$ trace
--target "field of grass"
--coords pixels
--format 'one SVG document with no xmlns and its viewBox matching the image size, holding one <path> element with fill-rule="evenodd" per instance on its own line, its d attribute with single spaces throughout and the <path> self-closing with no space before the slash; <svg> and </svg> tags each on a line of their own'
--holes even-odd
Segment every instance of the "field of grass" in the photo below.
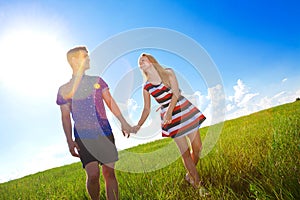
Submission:
<svg viewBox="0 0 300 200">
<path fill-rule="evenodd" d="M 200 192 L 188 185 L 184 180 L 185 170 L 173 141 L 169 139 L 165 139 L 142 145 L 120 152 L 116 170 L 120 192 L 120 199 L 199 199 L 237 199 L 278 199 L 285 200 L 300 199 L 300 101 L 283 105 L 225 122 L 219 140 L 211 152 L 206 156 L 202 158 L 197 166 L 200 176 L 211 195 L 204 198 L 200 196 Z M 80 162 L 42 172 L 19 179 L 0 184 L 0 199 L 6 200 L 13 199 L 66 199 L 75 200 L 88 199 L 85 187 L 85 174 Z M 200 129 L 201 136 L 204 141 L 210 127 Z M 101 177 L 101 199 L 105 199 L 105 195 L 103 179 Z"/>
</svg>

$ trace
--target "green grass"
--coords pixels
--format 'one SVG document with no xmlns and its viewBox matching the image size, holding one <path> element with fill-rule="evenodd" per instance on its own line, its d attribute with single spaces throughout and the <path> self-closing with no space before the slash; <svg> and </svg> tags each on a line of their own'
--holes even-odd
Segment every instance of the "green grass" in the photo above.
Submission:
<svg viewBox="0 0 300 200">
<path fill-rule="evenodd" d="M 280 199 L 284 200 L 295 199 L 300 199 L 300 100 L 293 103 L 283 105 L 225 122 L 219 140 L 211 152 L 201 160 L 197 167 L 201 177 L 210 193 L 210 196 L 202 199 L 260 199 Z M 199 191 L 195 190 L 184 181 L 185 170 L 175 145 L 171 139 L 165 139 L 139 146 L 120 152 L 120 159 L 117 163 L 116 169 L 120 192 L 120 199 L 201 199 L 200 195 Z M 0 184 L 0 199 L 7 200 L 26 199 L 88 199 L 85 187 L 85 173 L 79 162 L 69 165 L 49 170 Z M 211 127 L 205 127 L 200 130 L 203 140 Z M 101 177 L 101 199 L 105 199 L 105 195 L 103 179 Z M 145 173 L 133 173 L 137 171 Z"/>
</svg>

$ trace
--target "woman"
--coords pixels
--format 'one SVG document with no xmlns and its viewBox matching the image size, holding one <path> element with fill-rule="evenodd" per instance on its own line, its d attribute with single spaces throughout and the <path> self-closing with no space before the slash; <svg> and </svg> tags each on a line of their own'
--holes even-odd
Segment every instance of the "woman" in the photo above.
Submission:
<svg viewBox="0 0 300 200">
<path fill-rule="evenodd" d="M 154 97 L 157 102 L 161 105 L 161 117 L 162 137 L 170 137 L 174 139 L 181 153 L 183 162 L 187 172 L 185 179 L 197 189 L 200 185 L 199 175 L 197 171 L 196 166 L 199 160 L 199 156 L 202 148 L 202 144 L 199 132 L 199 128 L 202 122 L 207 118 L 192 104 L 184 97 L 180 93 L 178 83 L 175 74 L 171 68 L 163 68 L 152 55 L 143 53 L 139 58 L 139 66 L 146 78 L 146 81 L 143 88 L 144 108 L 138 124 L 134 128 L 134 132 L 137 132 L 144 123 L 150 112 L 150 108 L 151 104 L 150 99 L 150 95 Z M 190 150 L 187 140 L 190 140 Z"/>
</svg>

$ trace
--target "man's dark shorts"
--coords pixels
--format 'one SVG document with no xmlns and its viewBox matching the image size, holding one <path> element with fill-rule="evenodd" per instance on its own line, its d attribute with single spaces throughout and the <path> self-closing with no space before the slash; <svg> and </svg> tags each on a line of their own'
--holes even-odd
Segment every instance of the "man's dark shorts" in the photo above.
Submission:
<svg viewBox="0 0 300 200">
<path fill-rule="evenodd" d="M 98 139 L 84 139 L 76 138 L 75 140 L 78 145 L 80 150 L 79 151 L 80 159 L 84 168 L 89 163 L 94 161 L 98 161 L 101 165 L 116 162 L 118 159 L 118 153 L 115 144 L 115 142 L 113 134 L 108 135 L 110 136 L 99 136 Z"/>
</svg>

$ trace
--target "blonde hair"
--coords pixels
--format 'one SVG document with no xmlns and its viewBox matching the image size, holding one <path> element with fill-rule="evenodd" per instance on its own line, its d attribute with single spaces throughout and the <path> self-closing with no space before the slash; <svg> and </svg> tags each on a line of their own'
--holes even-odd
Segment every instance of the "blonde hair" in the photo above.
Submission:
<svg viewBox="0 0 300 200">
<path fill-rule="evenodd" d="M 88 52 L 87 48 L 84 46 L 79 46 L 75 47 L 71 49 L 67 52 L 67 58 L 68 62 L 72 67 L 72 57 L 74 57 L 78 56 L 78 52 L 80 51 L 84 51 Z"/>
<path fill-rule="evenodd" d="M 170 85 L 169 76 L 165 68 L 161 66 L 158 62 L 151 54 L 143 53 L 142 53 L 140 57 L 144 57 L 143 56 L 147 57 L 150 62 L 151 62 L 158 73 L 161 79 L 162 79 L 162 83 L 166 86 L 170 87 Z M 147 79 L 147 75 L 144 71 L 143 73 L 146 77 Z"/>
</svg>

